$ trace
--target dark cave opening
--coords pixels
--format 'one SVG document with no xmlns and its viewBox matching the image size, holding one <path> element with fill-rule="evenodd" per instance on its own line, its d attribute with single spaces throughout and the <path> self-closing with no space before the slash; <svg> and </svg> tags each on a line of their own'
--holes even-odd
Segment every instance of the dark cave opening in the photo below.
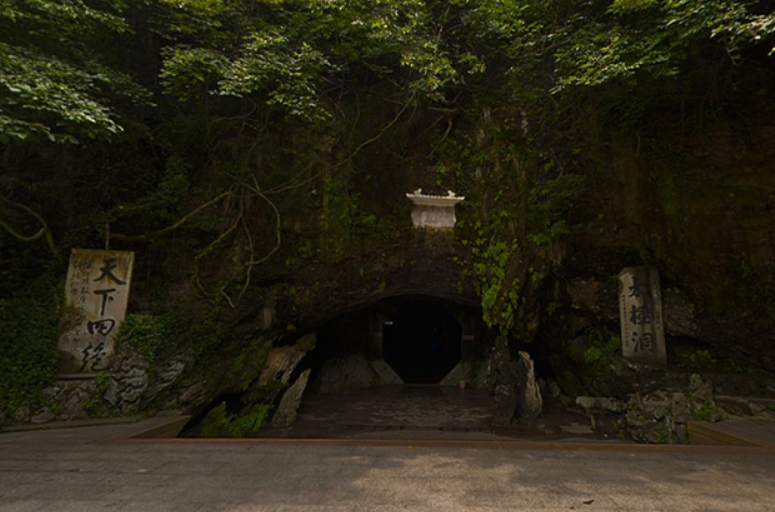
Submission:
<svg viewBox="0 0 775 512">
<path fill-rule="evenodd" d="M 462 329 L 461 324 L 442 303 L 431 301 L 418 300 L 406 302 L 383 324 L 383 358 L 407 384 L 437 384 L 461 361 Z"/>
</svg>

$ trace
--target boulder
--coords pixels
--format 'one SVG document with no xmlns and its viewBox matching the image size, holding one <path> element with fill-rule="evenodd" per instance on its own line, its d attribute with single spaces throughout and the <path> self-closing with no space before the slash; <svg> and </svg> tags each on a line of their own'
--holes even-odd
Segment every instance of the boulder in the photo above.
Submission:
<svg viewBox="0 0 775 512">
<path fill-rule="evenodd" d="M 496 406 L 496 423 L 503 425 L 509 425 L 516 422 L 532 423 L 541 413 L 543 404 L 539 386 L 536 380 L 533 362 L 526 352 L 519 352 L 516 361 L 511 358 L 507 338 L 499 337 L 496 341 L 496 345 L 491 355 L 490 369 L 495 370 L 494 398 Z"/>
<path fill-rule="evenodd" d="M 317 392 L 327 394 L 333 394 L 369 388 L 381 382 L 381 377 L 372 367 L 363 354 L 352 354 L 347 356 L 337 357 L 326 362 L 320 370 L 314 384 L 313 389 Z"/>
<path fill-rule="evenodd" d="M 684 336 L 690 338 L 697 338 L 699 334 L 698 331 L 698 324 L 695 305 L 684 291 L 674 287 L 670 287 L 663 290 L 662 298 L 663 302 L 664 324 L 666 333 L 675 336 Z"/>
<path fill-rule="evenodd" d="M 518 399 L 517 406 L 518 420 L 531 423 L 541 415 L 543 403 L 539 386 L 535 378 L 534 363 L 526 352 L 519 351 L 516 366 L 517 387 L 516 391 Z"/>
<path fill-rule="evenodd" d="M 311 370 L 308 369 L 303 372 L 296 381 L 284 394 L 279 404 L 276 412 L 272 420 L 272 426 L 276 428 L 287 428 L 293 425 L 296 419 L 299 406 L 304 392 L 306 388 Z"/>
<path fill-rule="evenodd" d="M 616 399 L 607 397 L 580 396 L 576 398 L 576 404 L 584 408 L 588 413 L 596 411 L 623 412 L 627 409 L 626 403 Z"/>
<path fill-rule="evenodd" d="M 154 387 L 156 392 L 160 391 L 175 383 L 182 374 L 186 366 L 186 362 L 181 359 L 175 359 L 159 367 L 155 372 L 155 379 Z"/>
<path fill-rule="evenodd" d="M 316 336 L 313 332 L 302 337 L 292 346 L 285 346 L 272 349 L 269 354 L 259 377 L 258 385 L 263 386 L 273 381 L 279 382 L 283 385 L 287 384 L 294 370 L 307 353 L 315 347 L 316 341 Z"/>
<path fill-rule="evenodd" d="M 149 381 L 148 372 L 146 368 L 141 366 L 134 366 L 122 365 L 122 367 L 111 375 L 110 384 L 103 398 L 113 406 L 127 412 L 132 412 L 139 409 L 141 397 L 148 387 Z"/>
</svg>

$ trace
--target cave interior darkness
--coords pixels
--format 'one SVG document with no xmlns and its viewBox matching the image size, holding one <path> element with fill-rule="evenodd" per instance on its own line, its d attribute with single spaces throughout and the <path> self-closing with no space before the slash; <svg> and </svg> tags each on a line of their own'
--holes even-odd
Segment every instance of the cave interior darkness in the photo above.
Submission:
<svg viewBox="0 0 775 512">
<path fill-rule="evenodd" d="M 406 384 L 437 384 L 461 361 L 462 328 L 460 323 L 446 307 L 439 302 L 424 300 L 416 300 L 404 303 L 383 325 L 382 341 L 383 345 L 382 354 L 383 358 L 402 379 Z"/>
</svg>

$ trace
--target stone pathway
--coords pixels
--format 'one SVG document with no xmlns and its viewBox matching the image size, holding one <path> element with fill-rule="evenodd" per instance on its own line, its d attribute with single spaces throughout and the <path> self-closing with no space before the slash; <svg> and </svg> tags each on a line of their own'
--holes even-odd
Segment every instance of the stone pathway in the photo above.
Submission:
<svg viewBox="0 0 775 512">
<path fill-rule="evenodd" d="M 261 512 L 296 511 L 347 512 L 440 511 L 447 512 L 602 511 L 763 512 L 772 510 L 775 497 L 775 454 L 771 449 L 680 447 L 640 447 L 602 445 L 562 446 L 557 444 L 500 446 L 484 444 L 411 444 L 398 441 L 389 446 L 363 441 L 316 442 L 248 440 L 214 441 L 193 440 L 105 441 L 137 429 L 137 424 L 0 434 L 0 512 L 91 512 L 95 511 L 142 512 Z"/>
<path fill-rule="evenodd" d="M 530 430 L 506 429 L 494 426 L 495 405 L 491 396 L 483 390 L 430 385 L 396 385 L 378 387 L 348 394 L 330 395 L 306 393 L 300 406 L 296 424 L 287 431 L 268 431 L 265 435 L 296 438 L 393 438 L 474 439 L 499 439 L 503 438 L 560 440 L 599 439 L 592 434 L 588 418 L 571 414 L 559 408 L 549 409 L 541 420 Z"/>
<path fill-rule="evenodd" d="M 297 421 L 293 428 L 282 434 L 286 437 L 348 437 L 357 436 L 365 432 L 407 430 L 435 430 L 451 432 L 491 432 L 494 412 L 494 403 L 487 393 L 481 390 L 462 390 L 453 387 L 427 386 L 405 386 L 397 385 L 380 387 L 344 395 L 324 395 L 308 393 L 304 398 L 300 407 Z"/>
</svg>

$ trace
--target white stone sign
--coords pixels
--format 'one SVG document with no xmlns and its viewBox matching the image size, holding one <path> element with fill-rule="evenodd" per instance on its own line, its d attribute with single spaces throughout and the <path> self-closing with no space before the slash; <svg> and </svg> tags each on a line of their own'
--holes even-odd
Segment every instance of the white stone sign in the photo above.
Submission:
<svg viewBox="0 0 775 512">
<path fill-rule="evenodd" d="M 629 358 L 666 363 L 666 354 L 659 274 L 655 268 L 649 266 L 625 267 L 619 275 L 620 317 L 623 355 Z"/>
<path fill-rule="evenodd" d="M 114 352 L 116 335 L 125 316 L 131 283 L 134 260 L 134 252 L 73 249 L 70 259 L 66 283 L 65 296 L 66 302 L 60 325 L 59 347 L 60 357 L 60 374 L 88 374 L 108 369 Z"/>
<path fill-rule="evenodd" d="M 423 195 L 421 189 L 417 189 L 411 194 L 405 194 L 414 204 L 412 212 L 412 218 L 414 227 L 419 228 L 444 229 L 451 229 L 456 225 L 455 205 L 466 198 L 456 196 L 454 192 L 448 191 L 448 196 Z"/>
</svg>

